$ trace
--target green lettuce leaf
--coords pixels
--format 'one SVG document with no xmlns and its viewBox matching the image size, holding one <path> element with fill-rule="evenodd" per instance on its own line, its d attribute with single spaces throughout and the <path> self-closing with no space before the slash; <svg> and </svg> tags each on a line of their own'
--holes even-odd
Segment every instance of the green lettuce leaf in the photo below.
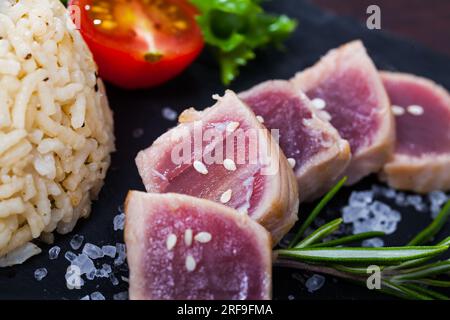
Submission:
<svg viewBox="0 0 450 320">
<path fill-rule="evenodd" d="M 199 9 L 200 15 L 196 18 L 203 32 L 205 43 L 211 47 L 218 60 L 221 70 L 221 78 L 223 83 L 228 85 L 238 76 L 240 67 L 245 66 L 249 60 L 254 59 L 256 50 L 271 45 L 281 48 L 283 42 L 295 29 L 297 25 L 296 21 L 284 15 L 276 15 L 265 13 L 261 5 L 262 0 L 189 0 Z"/>
</svg>

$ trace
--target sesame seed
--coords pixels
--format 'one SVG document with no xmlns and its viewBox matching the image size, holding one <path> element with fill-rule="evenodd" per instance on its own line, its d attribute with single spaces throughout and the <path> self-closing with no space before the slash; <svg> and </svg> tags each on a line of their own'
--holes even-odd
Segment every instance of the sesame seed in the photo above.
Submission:
<svg viewBox="0 0 450 320">
<path fill-rule="evenodd" d="M 400 116 L 404 114 L 405 113 L 405 109 L 403 107 L 396 105 L 392 105 L 391 107 L 392 111 L 395 116 Z"/>
<path fill-rule="evenodd" d="M 407 107 L 407 110 L 410 114 L 418 116 L 423 114 L 424 112 L 424 110 L 422 106 L 416 105 L 411 105 Z"/>
<path fill-rule="evenodd" d="M 205 165 L 201 162 L 197 160 L 195 162 L 194 160 L 193 166 L 196 171 L 204 175 L 208 174 L 208 171 Z"/>
<path fill-rule="evenodd" d="M 186 268 L 188 272 L 191 272 L 195 270 L 196 266 L 196 262 L 192 255 L 187 255 L 185 263 Z"/>
<path fill-rule="evenodd" d="M 326 103 L 323 99 L 319 98 L 316 98 L 311 101 L 311 102 L 314 108 L 319 109 L 324 109 L 326 107 Z"/>
<path fill-rule="evenodd" d="M 212 235 L 210 233 L 206 232 L 200 232 L 193 238 L 198 242 L 203 243 L 207 243 L 212 240 Z"/>
<path fill-rule="evenodd" d="M 331 121 L 332 117 L 331 114 L 324 110 L 321 110 L 320 112 L 320 116 L 323 120 L 327 121 Z"/>
<path fill-rule="evenodd" d="M 228 124 L 226 128 L 226 131 L 231 133 L 233 132 L 239 127 L 240 123 L 238 122 L 232 122 L 228 123 Z"/>
<path fill-rule="evenodd" d="M 262 116 L 258 115 L 257 117 L 256 115 L 257 120 L 261 123 L 264 123 L 264 118 Z"/>
<path fill-rule="evenodd" d="M 233 190 L 229 189 L 223 193 L 220 198 L 220 202 L 224 204 L 228 203 L 230 200 L 232 195 L 232 191 Z"/>
<path fill-rule="evenodd" d="M 296 160 L 293 158 L 288 158 L 288 160 L 287 158 L 288 162 L 292 169 L 293 168 L 294 168 L 296 164 Z"/>
<path fill-rule="evenodd" d="M 170 234 L 167 238 L 166 242 L 166 246 L 169 251 L 173 249 L 175 247 L 177 240 L 177 236 L 174 234 Z"/>
<path fill-rule="evenodd" d="M 231 159 L 225 159 L 223 162 L 223 164 L 225 168 L 226 169 L 230 171 L 235 171 L 237 168 L 235 162 Z"/>
<path fill-rule="evenodd" d="M 185 232 L 184 237 L 184 241 L 186 245 L 187 246 L 191 246 L 192 243 L 193 233 L 192 229 L 186 229 Z"/>
</svg>

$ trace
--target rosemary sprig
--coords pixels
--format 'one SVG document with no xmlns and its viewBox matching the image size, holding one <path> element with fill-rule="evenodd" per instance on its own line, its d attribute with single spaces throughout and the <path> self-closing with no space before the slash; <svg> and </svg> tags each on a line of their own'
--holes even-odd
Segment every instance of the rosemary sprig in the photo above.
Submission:
<svg viewBox="0 0 450 320">
<path fill-rule="evenodd" d="M 449 249 L 450 243 L 450 236 L 435 245 L 423 245 L 432 239 L 442 228 L 450 216 L 450 201 L 446 203 L 439 214 L 431 224 L 413 238 L 406 246 L 377 248 L 351 247 L 341 247 L 345 244 L 370 238 L 384 236 L 383 232 L 368 232 L 355 235 L 341 237 L 337 239 L 323 242 L 319 242 L 338 229 L 343 219 L 336 219 L 320 227 L 305 238 L 304 233 L 328 203 L 344 185 L 347 178 L 343 178 L 338 184 L 329 191 L 317 205 L 302 225 L 287 249 L 275 250 L 276 258 L 274 266 L 292 268 L 327 274 L 347 280 L 365 286 L 369 275 L 367 269 L 368 265 L 376 265 L 380 268 L 381 276 L 381 292 L 405 299 L 431 300 L 435 299 L 448 300 L 447 296 L 429 287 L 444 288 L 450 287 L 450 281 L 448 277 L 441 277 L 450 275 L 450 260 L 430 261 Z"/>
</svg>

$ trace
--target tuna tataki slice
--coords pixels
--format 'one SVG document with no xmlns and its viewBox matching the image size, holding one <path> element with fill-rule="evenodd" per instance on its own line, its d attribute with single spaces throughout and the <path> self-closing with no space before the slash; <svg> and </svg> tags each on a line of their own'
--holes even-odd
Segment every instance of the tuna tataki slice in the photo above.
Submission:
<svg viewBox="0 0 450 320">
<path fill-rule="evenodd" d="M 428 79 L 401 73 L 381 72 L 382 79 L 391 101 L 393 111 L 395 115 L 397 136 L 395 150 L 390 161 L 384 167 L 381 178 L 394 188 L 408 190 L 423 193 L 435 190 L 450 190 L 450 96 L 447 90 Z"/>
<path fill-rule="evenodd" d="M 379 171 L 387 160 L 393 149 L 395 138 L 395 123 L 390 108 L 389 100 L 377 70 L 368 55 L 361 41 L 353 41 L 329 52 L 315 65 L 297 74 L 292 81 L 297 88 L 305 92 L 311 100 L 321 101 L 324 110 L 328 113 L 331 124 L 335 127 L 343 138 L 349 141 L 352 154 L 352 159 L 346 173 L 349 177 L 348 184 L 353 184 L 365 176 Z"/>
<path fill-rule="evenodd" d="M 257 118 L 250 108 L 245 105 L 232 91 L 227 91 L 223 97 L 216 97 L 218 101 L 215 105 L 203 111 L 187 110 L 179 117 L 180 124 L 157 139 L 152 146 L 138 154 L 136 161 L 141 177 L 148 192 L 165 193 L 179 193 L 215 201 L 226 205 L 256 220 L 272 233 L 275 245 L 297 220 L 298 200 L 297 183 L 293 172 L 286 158 L 269 132 Z"/>
<path fill-rule="evenodd" d="M 231 300 L 262 300 L 271 298 L 271 245 L 270 234 L 261 226 L 246 215 L 241 215 L 231 208 L 211 201 L 178 194 L 153 194 L 131 191 L 126 200 L 126 214 L 125 237 L 128 263 L 130 271 L 130 281 L 129 295 L 132 300 L 204 300 L 208 299 Z"/>
<path fill-rule="evenodd" d="M 314 108 L 309 99 L 288 81 L 276 80 L 262 83 L 245 92 L 238 96 L 258 115 L 263 117 L 265 126 L 269 129 L 279 129 L 279 144 L 281 148 L 293 167 L 298 181 L 300 201 L 306 201 L 313 200 L 328 191 L 342 175 L 349 163 L 351 157 L 349 144 L 346 140 L 342 139 L 336 129 L 327 121 L 320 117 L 320 110 Z"/>
</svg>

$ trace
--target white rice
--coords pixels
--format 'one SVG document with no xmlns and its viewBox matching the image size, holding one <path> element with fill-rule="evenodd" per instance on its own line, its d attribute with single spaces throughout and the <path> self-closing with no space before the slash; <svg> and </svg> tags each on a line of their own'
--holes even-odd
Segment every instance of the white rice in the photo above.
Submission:
<svg viewBox="0 0 450 320">
<path fill-rule="evenodd" d="M 78 219 L 89 215 L 91 203 L 100 190 L 110 163 L 110 152 L 114 150 L 113 121 L 101 80 L 96 78 L 96 66 L 86 45 L 68 17 L 67 11 L 59 0 L 0 0 L 0 257 L 32 240 L 55 230 L 63 234 L 72 230 Z"/>
</svg>

